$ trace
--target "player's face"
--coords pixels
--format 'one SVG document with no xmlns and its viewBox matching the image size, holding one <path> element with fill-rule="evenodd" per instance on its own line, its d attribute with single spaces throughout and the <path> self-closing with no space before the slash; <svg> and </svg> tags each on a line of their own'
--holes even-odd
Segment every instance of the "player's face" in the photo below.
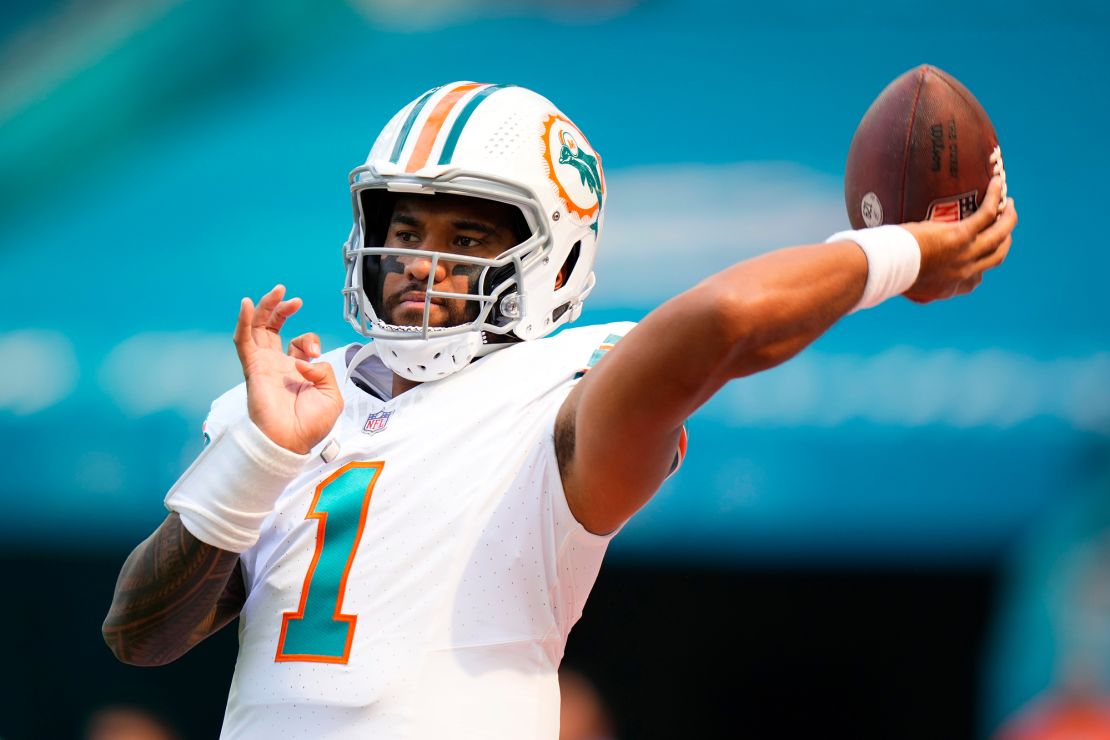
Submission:
<svg viewBox="0 0 1110 740">
<path fill-rule="evenodd" d="M 433 196 L 407 196 L 397 199 L 385 238 L 385 247 L 423 250 L 483 258 L 493 258 L 520 242 L 513 229 L 514 209 L 508 205 L 476 198 L 441 194 Z M 425 296 L 432 262 L 430 256 L 387 256 L 382 257 L 382 319 L 395 325 L 416 326 L 423 323 Z M 432 283 L 434 290 L 464 294 L 474 294 L 482 267 L 440 258 Z M 479 309 L 476 301 L 432 297 L 428 325 L 439 327 L 455 326 L 475 320 Z"/>
</svg>

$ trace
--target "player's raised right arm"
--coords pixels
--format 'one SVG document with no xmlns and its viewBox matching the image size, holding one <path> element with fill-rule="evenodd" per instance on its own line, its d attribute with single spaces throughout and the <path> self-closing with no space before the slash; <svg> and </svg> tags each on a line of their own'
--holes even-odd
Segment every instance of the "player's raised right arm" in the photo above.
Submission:
<svg viewBox="0 0 1110 740">
<path fill-rule="evenodd" d="M 984 271 L 999 265 L 1008 253 L 1017 216 L 1011 200 L 1000 217 L 1002 178 L 993 179 L 982 209 L 968 218 L 955 224 L 917 223 L 891 228 L 896 239 L 869 251 L 863 247 L 864 234 L 774 251 L 729 267 L 652 311 L 570 392 L 556 419 L 555 439 L 563 485 L 573 515 L 590 531 L 601 535 L 615 530 L 653 495 L 671 469 L 684 421 L 729 381 L 775 367 L 799 353 L 855 307 L 864 305 L 894 288 L 916 302 L 930 302 L 969 292 L 977 286 Z M 904 271 L 897 254 L 919 257 L 919 269 Z"/>
</svg>

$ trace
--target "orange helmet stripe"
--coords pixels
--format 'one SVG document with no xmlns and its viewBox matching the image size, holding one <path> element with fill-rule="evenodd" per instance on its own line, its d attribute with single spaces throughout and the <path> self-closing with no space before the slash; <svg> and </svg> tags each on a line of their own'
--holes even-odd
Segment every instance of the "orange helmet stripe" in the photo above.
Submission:
<svg viewBox="0 0 1110 740">
<path fill-rule="evenodd" d="M 439 133 L 451 111 L 459 100 L 472 90 L 484 86 L 484 83 L 470 83 L 456 87 L 446 94 L 435 106 L 426 120 L 420 134 L 406 168 L 406 172 L 415 172 L 426 165 Z"/>
</svg>

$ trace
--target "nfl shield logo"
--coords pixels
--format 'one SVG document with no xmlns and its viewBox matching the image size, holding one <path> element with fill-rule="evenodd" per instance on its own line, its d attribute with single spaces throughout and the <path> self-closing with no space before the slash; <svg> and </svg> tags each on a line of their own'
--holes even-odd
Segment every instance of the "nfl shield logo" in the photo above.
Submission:
<svg viewBox="0 0 1110 740">
<path fill-rule="evenodd" d="M 930 204 L 926 217 L 928 221 L 955 222 L 966 218 L 978 209 L 977 192 L 973 191 L 949 198 L 937 200 Z"/>
<path fill-rule="evenodd" d="M 371 413 L 367 419 L 363 429 L 364 433 L 374 434 L 384 430 L 393 412 L 388 412 L 383 410 L 376 413 Z"/>
<path fill-rule="evenodd" d="M 959 220 L 959 204 L 954 201 L 936 204 L 930 209 L 928 220 L 944 222 L 954 222 Z"/>
</svg>

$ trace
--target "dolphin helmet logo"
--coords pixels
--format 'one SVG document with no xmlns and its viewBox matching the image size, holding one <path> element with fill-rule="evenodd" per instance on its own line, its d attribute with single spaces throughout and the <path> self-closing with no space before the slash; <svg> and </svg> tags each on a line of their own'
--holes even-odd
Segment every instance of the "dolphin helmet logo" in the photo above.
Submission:
<svg viewBox="0 0 1110 740">
<path fill-rule="evenodd" d="M 545 122 L 544 141 L 544 154 L 549 176 L 566 208 L 567 214 L 589 224 L 596 233 L 604 195 L 605 186 L 600 156 L 592 148 L 578 129 L 562 115 L 549 115 Z M 552 155 L 557 151 L 557 158 Z"/>
</svg>

